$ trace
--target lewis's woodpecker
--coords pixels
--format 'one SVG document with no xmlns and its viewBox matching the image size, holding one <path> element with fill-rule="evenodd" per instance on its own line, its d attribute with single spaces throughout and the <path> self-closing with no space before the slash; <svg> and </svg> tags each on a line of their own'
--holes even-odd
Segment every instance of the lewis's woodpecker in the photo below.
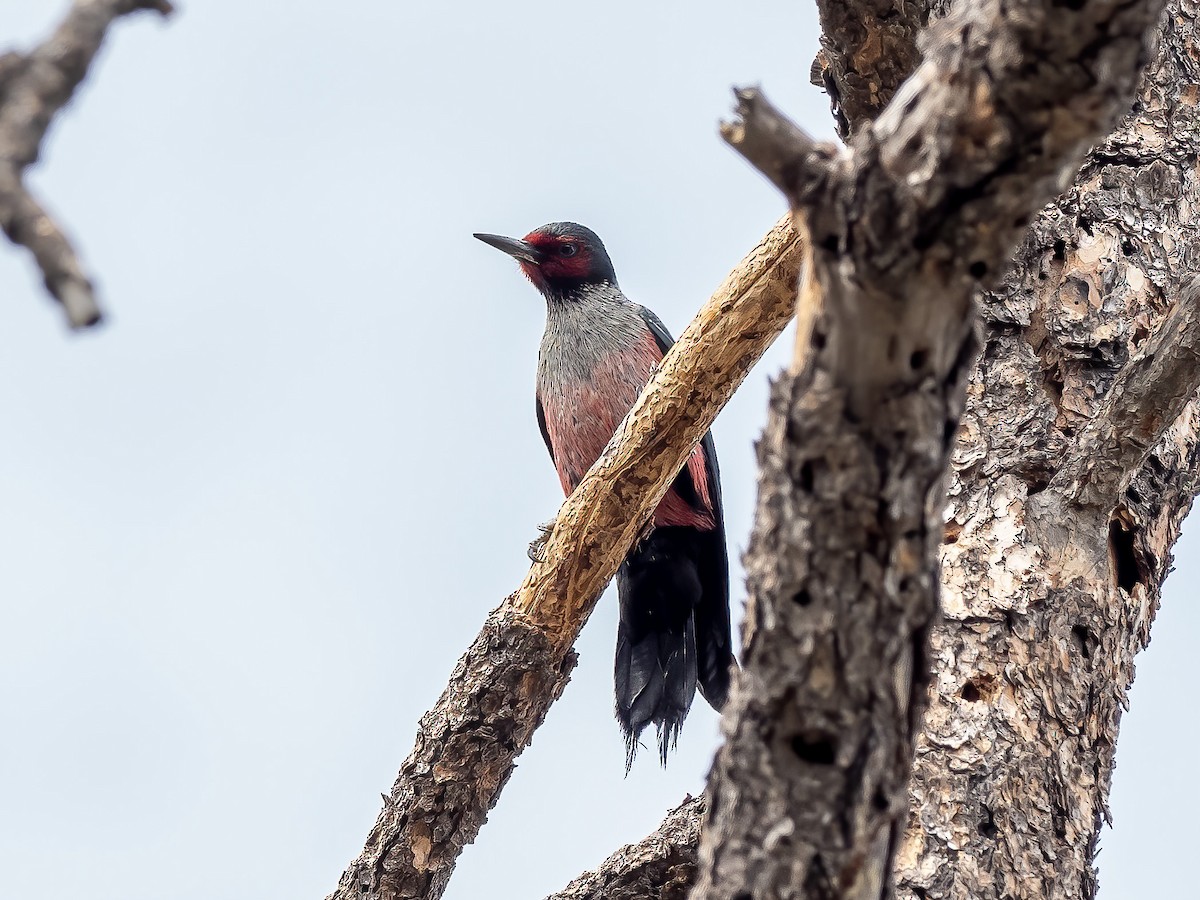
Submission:
<svg viewBox="0 0 1200 900">
<path fill-rule="evenodd" d="M 653 515 L 649 529 L 625 559 L 617 575 L 620 612 L 615 661 L 615 707 L 627 746 L 626 768 L 632 763 L 640 734 L 649 723 L 656 724 L 661 762 L 675 743 L 698 686 L 705 699 L 718 711 L 726 701 L 734 659 L 731 651 L 728 570 L 717 457 L 711 433 L 695 448 Z M 536 416 L 565 493 L 569 494 L 596 460 L 674 340 L 653 312 L 627 299 L 618 286 L 613 266 L 598 235 L 575 223 L 551 223 L 519 239 L 480 233 L 474 237 L 514 257 L 547 302 L 546 328 L 540 346 L 536 386 Z"/>
</svg>

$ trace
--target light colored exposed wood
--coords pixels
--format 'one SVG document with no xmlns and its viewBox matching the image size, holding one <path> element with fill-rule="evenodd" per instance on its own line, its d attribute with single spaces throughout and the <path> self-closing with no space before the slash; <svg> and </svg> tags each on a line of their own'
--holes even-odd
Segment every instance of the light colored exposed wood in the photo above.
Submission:
<svg viewBox="0 0 1200 900">
<path fill-rule="evenodd" d="M 793 315 L 797 275 L 803 249 L 786 215 L 736 268 L 682 334 L 596 464 L 562 506 L 538 562 L 533 565 L 520 589 L 494 611 L 456 668 L 436 705 L 422 718 L 416 744 L 405 762 L 359 857 L 347 868 L 330 900 L 441 897 L 462 847 L 474 840 L 524 748 L 565 685 L 575 660 L 571 648 L 604 588 L 695 443 L 700 440 L 734 390 Z"/>
<path fill-rule="evenodd" d="M 797 276 L 803 249 L 788 216 L 780 220 L 705 304 L 666 357 L 599 460 L 560 509 L 544 548 L 544 560 L 533 565 L 513 601 L 515 608 L 565 648 L 572 646 L 591 609 L 684 461 L 755 362 L 789 322 L 795 309 Z"/>
</svg>

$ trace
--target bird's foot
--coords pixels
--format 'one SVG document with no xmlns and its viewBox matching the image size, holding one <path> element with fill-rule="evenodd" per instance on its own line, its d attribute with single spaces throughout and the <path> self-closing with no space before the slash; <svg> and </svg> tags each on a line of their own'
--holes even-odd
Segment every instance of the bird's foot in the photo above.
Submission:
<svg viewBox="0 0 1200 900">
<path fill-rule="evenodd" d="M 555 520 L 538 525 L 539 536 L 529 543 L 528 548 L 528 555 L 531 561 L 536 562 L 543 562 L 545 559 L 545 546 L 555 526 Z"/>
</svg>

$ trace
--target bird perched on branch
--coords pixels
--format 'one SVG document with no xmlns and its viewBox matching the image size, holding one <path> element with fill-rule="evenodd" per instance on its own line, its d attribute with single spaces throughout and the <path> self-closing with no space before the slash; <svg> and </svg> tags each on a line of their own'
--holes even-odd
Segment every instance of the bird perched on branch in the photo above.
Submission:
<svg viewBox="0 0 1200 900">
<path fill-rule="evenodd" d="M 615 663 L 615 711 L 626 740 L 628 771 L 644 727 L 655 723 L 662 763 L 675 743 L 698 686 L 705 699 L 718 711 L 726 701 L 734 659 L 731 650 L 728 571 L 718 467 L 713 438 L 708 433 L 692 453 L 654 513 L 648 530 L 624 561 L 617 574 L 620 611 Z M 475 237 L 513 257 L 547 302 L 547 319 L 539 353 L 536 394 L 537 420 L 566 494 L 570 494 L 600 454 L 674 340 L 653 312 L 629 300 L 621 291 L 604 245 L 594 232 L 575 223 L 551 223 L 519 239 L 479 233 Z"/>
</svg>

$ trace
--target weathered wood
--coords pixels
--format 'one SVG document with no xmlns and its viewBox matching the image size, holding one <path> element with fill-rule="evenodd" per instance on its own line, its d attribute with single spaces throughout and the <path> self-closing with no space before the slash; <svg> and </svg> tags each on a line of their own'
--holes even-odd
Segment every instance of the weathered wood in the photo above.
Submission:
<svg viewBox="0 0 1200 900">
<path fill-rule="evenodd" d="M 933 632 L 934 681 L 912 781 L 912 813 L 897 865 L 900 896 L 914 900 L 1032 900 L 1045 897 L 1087 900 L 1096 894 L 1095 852 L 1107 805 L 1120 720 L 1138 651 L 1147 643 L 1180 524 L 1200 484 L 1200 435 L 1188 284 L 1200 270 L 1200 175 L 1194 163 L 1200 152 L 1200 59 L 1195 5 L 1172 1 L 1161 23 L 1156 59 L 1143 80 L 1133 112 L 1090 155 L 1071 189 L 1041 213 L 1016 255 L 1013 271 L 982 305 L 985 349 L 968 390 L 970 399 L 954 460 L 943 562 L 944 620 Z"/>
<path fill-rule="evenodd" d="M 1115 507 L 1147 457 L 1169 426 L 1177 421 L 1200 384 L 1200 277 L 1195 277 L 1181 288 L 1175 307 L 1154 334 L 1122 370 L 1104 398 L 1103 405 L 1078 438 L 1078 449 L 1070 463 L 1059 470 L 1049 487 L 1066 501 L 1097 508 L 1107 515 Z"/>
<path fill-rule="evenodd" d="M 791 318 L 802 247 L 785 217 L 736 268 L 682 334 L 596 464 L 562 506 L 539 560 L 533 564 L 521 588 L 493 613 L 452 676 L 437 704 L 423 717 L 415 747 L 404 764 L 360 856 L 347 868 L 330 900 L 441 897 L 462 847 L 474 840 L 532 734 L 564 686 L 572 664 L 571 648 L 598 598 L 686 458 L 745 375 Z"/>
<path fill-rule="evenodd" d="M 718 412 L 793 315 L 802 248 L 791 225 L 781 220 L 731 274 L 684 331 L 618 429 L 606 451 L 560 510 L 545 546 L 545 560 L 532 566 L 513 603 L 532 622 L 539 624 L 565 649 L 572 646 L 585 619 L 692 448 L 708 430 Z"/>
<path fill-rule="evenodd" d="M 846 141 L 861 128 L 873 121 L 891 100 L 898 87 L 911 73 L 920 61 L 917 39 L 927 21 L 931 4 L 922 0 L 817 0 L 821 31 L 821 50 L 812 65 L 811 81 L 826 91 L 839 135 Z"/>
<path fill-rule="evenodd" d="M 1161 24 L 1157 53 L 1134 108 L 1112 135 L 1093 149 L 1070 190 L 1042 212 L 1016 254 L 1015 268 L 982 302 L 984 350 L 972 374 L 953 464 L 941 573 L 944 619 L 933 628 L 930 699 L 912 776 L 909 823 L 896 860 L 897 895 L 914 900 L 1092 898 L 1096 887 L 1093 855 L 1106 804 L 1120 716 L 1136 653 L 1146 643 L 1183 515 L 1200 485 L 1200 427 L 1190 349 L 1195 341 L 1186 286 L 1200 269 L 1200 176 L 1193 163 L 1200 154 L 1200 61 L 1195 4 L 1172 2 Z M 1116 488 L 1116 499 L 1088 499 L 1080 489 L 1094 464 L 1105 495 Z M 641 897 L 657 898 L 656 885 L 649 884 Z"/>
<path fill-rule="evenodd" d="M 593 872 L 585 873 L 545 900 L 642 900 L 651 896 L 657 900 L 685 900 L 695 878 L 697 847 L 704 804 L 702 798 L 689 798 L 669 813 L 656 831 L 641 841 L 621 848 Z"/>
<path fill-rule="evenodd" d="M 743 669 L 723 721 L 726 739 L 713 771 L 695 898 L 885 898 L 895 896 L 893 864 L 906 821 L 909 778 L 928 687 L 930 631 L 938 620 L 939 549 L 948 465 L 974 354 L 974 293 L 997 279 L 1038 208 L 1072 178 L 1090 145 L 1109 131 L 1130 106 L 1160 3 L 1087 2 L 1061 7 L 1047 0 L 1005 4 L 987 0 L 958 6 L 926 36 L 926 57 L 875 122 L 859 131 L 847 153 L 814 170 L 812 143 L 803 136 L 787 148 L 787 126 L 768 123 L 731 130 L 732 139 L 769 135 L 752 143 L 754 162 L 782 186 L 812 236 L 814 276 L 822 304 L 806 366 L 775 384 L 766 432 L 759 446 L 760 488 L 755 528 L 746 560 L 749 586 Z M 779 114 L 742 96 L 741 113 L 767 120 Z M 773 147 L 780 159 L 762 164 Z"/>
</svg>

